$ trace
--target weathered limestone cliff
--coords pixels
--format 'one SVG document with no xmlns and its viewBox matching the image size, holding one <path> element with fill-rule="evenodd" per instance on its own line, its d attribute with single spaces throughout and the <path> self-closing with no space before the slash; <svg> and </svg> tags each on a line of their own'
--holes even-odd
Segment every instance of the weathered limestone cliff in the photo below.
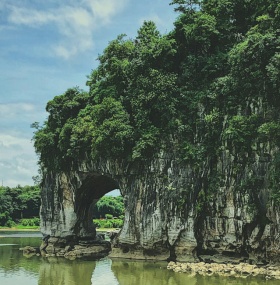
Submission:
<svg viewBox="0 0 280 285">
<path fill-rule="evenodd" d="M 216 158 L 207 157 L 201 164 L 196 166 L 183 162 L 174 150 L 162 151 L 158 157 L 139 163 L 131 163 L 121 160 L 82 161 L 75 170 L 59 173 L 47 172 L 44 177 L 42 191 L 41 230 L 44 235 L 76 241 L 96 238 L 96 232 L 92 224 L 91 208 L 102 196 L 114 189 L 120 189 L 125 201 L 125 217 L 124 226 L 112 246 L 111 256 L 118 257 L 189 261 L 205 260 L 222 261 L 229 260 L 234 261 L 249 260 L 253 263 L 279 262 L 280 231 L 279 208 L 271 199 L 268 181 L 273 153 L 268 144 L 254 145 L 254 151 L 243 156 L 231 149 L 222 148 Z"/>
<path fill-rule="evenodd" d="M 164 259 L 184 261 L 247 261 L 253 263 L 280 262 L 280 151 L 280 74 L 279 1 L 271 1 L 265 6 L 262 1 L 227 1 L 228 5 L 223 5 L 221 1 L 195 1 L 198 5 L 191 5 L 188 0 L 174 1 L 175 9 L 180 13 L 171 31 L 163 36 L 152 21 L 145 21 L 134 39 L 126 39 L 123 34 L 110 42 L 98 59 L 99 63 L 87 79 L 88 93 L 73 87 L 47 103 L 48 118 L 42 127 L 35 124 L 34 143 L 43 175 L 42 188 L 41 231 L 46 235 L 46 243 L 43 247 L 46 252 L 54 252 L 59 249 L 61 255 L 69 252 L 77 245 L 94 243 L 96 232 L 92 224 L 92 209 L 97 200 L 112 190 L 119 188 L 125 200 L 125 215 L 124 226 L 112 244 L 111 256 L 121 256 L 129 258 Z"/>
</svg>

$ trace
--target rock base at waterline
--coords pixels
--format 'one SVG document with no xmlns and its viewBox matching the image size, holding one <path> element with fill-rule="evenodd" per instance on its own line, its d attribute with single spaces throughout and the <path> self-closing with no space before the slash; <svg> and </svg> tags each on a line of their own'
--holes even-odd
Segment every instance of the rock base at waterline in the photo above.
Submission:
<svg viewBox="0 0 280 285">
<path fill-rule="evenodd" d="M 23 248 L 18 249 L 22 251 L 23 251 L 23 256 L 27 257 L 27 258 L 31 257 L 35 255 L 39 256 L 41 255 L 40 253 L 40 249 L 36 247 L 27 246 Z"/>
<path fill-rule="evenodd" d="M 212 275 L 217 275 L 229 277 L 241 277 L 245 278 L 249 276 L 261 276 L 267 279 L 276 279 L 280 280 L 280 266 L 270 265 L 263 266 L 251 265 L 246 263 L 232 264 L 205 263 L 204 262 L 194 263 L 169 262 L 167 269 L 173 270 L 175 272 L 187 273 L 205 275 L 211 276 Z"/>
<path fill-rule="evenodd" d="M 110 258 L 121 258 L 126 259 L 143 260 L 147 260 L 166 261 L 169 257 L 170 253 L 166 250 L 159 251 L 155 250 L 143 250 L 143 248 L 131 247 L 121 246 L 123 247 L 113 247 L 112 250 L 109 255 Z"/>
<path fill-rule="evenodd" d="M 76 240 L 72 238 L 62 238 L 50 237 L 41 244 L 40 249 L 41 255 L 46 257 L 50 256 L 54 256 L 63 257 L 70 259 L 80 258 L 84 257 L 96 259 L 104 257 L 108 255 L 111 249 L 111 243 L 102 239 L 84 239 Z"/>
<path fill-rule="evenodd" d="M 70 259 L 82 258 L 97 259 L 102 258 L 108 255 L 111 250 L 111 244 L 109 241 L 101 240 L 89 240 L 91 239 L 83 240 L 76 240 L 72 238 L 61 238 L 51 237 L 41 243 L 40 248 L 34 248 L 29 246 L 20 249 L 25 256 L 29 257 L 33 255 L 40 255 L 44 257 L 64 257 Z"/>
</svg>

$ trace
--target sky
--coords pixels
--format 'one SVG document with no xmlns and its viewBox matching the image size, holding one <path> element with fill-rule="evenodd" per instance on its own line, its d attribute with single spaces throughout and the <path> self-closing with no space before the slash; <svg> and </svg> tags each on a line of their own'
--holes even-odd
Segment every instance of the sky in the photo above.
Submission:
<svg viewBox="0 0 280 285">
<path fill-rule="evenodd" d="M 135 38 L 137 31 L 141 26 L 144 20 L 153 20 L 162 34 L 169 32 L 172 28 L 177 15 L 169 4 L 172 0 L 33 0 L 0 0 L 0 183 L 4 186 L 14 187 L 34 184 L 32 177 L 38 175 L 38 160 L 33 145 L 32 138 L 34 129 L 30 127 L 33 122 L 39 122 L 41 126 L 47 118 L 45 107 L 48 101 L 54 97 L 62 94 L 69 88 L 77 86 L 87 91 L 85 84 L 87 77 L 98 64 L 97 58 L 108 44 L 120 34 L 126 34 L 128 38 Z"/>
</svg>

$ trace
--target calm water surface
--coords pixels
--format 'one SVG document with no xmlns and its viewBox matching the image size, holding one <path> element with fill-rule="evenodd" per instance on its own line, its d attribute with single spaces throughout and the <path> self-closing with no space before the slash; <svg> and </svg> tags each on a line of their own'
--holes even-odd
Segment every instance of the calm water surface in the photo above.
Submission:
<svg viewBox="0 0 280 285">
<path fill-rule="evenodd" d="M 192 276 L 187 274 L 175 273 L 166 269 L 167 263 L 161 262 L 160 263 L 122 260 L 113 260 L 106 258 L 99 261 L 86 261 L 80 260 L 70 261 L 63 258 L 47 258 L 37 257 L 25 258 L 19 248 L 27 245 L 38 246 L 41 241 L 41 234 L 32 232 L 0 232 L 0 284 L 3 285 L 92 285 L 259 285 L 263 284 L 272 285 L 279 285 L 280 281 L 266 281 L 260 278 L 249 278 L 245 279 L 237 278 L 206 277 L 196 276 Z"/>
</svg>

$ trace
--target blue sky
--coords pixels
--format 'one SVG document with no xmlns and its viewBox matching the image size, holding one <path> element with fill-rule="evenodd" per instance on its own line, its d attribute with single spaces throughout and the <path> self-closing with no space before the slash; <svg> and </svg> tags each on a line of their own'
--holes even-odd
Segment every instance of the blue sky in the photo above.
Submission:
<svg viewBox="0 0 280 285">
<path fill-rule="evenodd" d="M 45 110 L 46 103 L 55 96 L 63 93 L 70 87 L 78 86 L 83 89 L 88 90 L 85 86 L 86 78 L 97 65 L 96 57 L 103 52 L 109 41 L 114 39 L 120 34 L 124 33 L 133 39 L 144 20 L 153 20 L 162 34 L 171 31 L 176 15 L 173 11 L 173 6 L 169 6 L 170 0 L 47 0 L 0 0 L 0 7 L 0 131 L 0 181 L 5 186 L 15 187 L 17 185 L 33 185 L 32 177 L 38 174 L 37 158 L 31 140 L 34 131 L 29 126 L 36 121 L 43 123 L 47 117 Z"/>
</svg>

